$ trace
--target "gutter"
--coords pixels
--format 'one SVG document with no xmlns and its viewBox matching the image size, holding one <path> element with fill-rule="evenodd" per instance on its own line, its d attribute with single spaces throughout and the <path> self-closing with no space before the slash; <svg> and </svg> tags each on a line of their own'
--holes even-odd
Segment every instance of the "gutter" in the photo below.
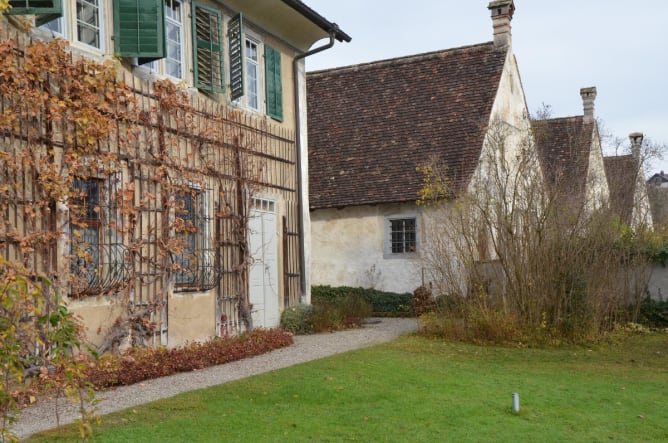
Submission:
<svg viewBox="0 0 668 443">
<path fill-rule="evenodd" d="M 337 34 L 341 32 L 335 23 L 330 23 L 329 36 L 329 42 L 324 45 L 300 54 L 294 57 L 293 62 L 293 79 L 296 139 L 296 156 L 297 188 L 298 195 L 297 204 L 298 213 L 299 253 L 301 301 L 305 303 L 306 285 L 306 280 L 304 224 L 304 205 L 302 196 L 303 190 L 302 182 L 303 176 L 302 172 L 301 139 L 300 101 L 299 84 L 299 68 L 298 64 L 300 60 L 312 55 L 330 48 L 334 45 Z M 344 41 L 350 41 L 350 36 Z M 306 82 L 306 77 L 304 74 L 304 82 Z M 287 3 L 289 0 L 282 0 Z"/>
</svg>

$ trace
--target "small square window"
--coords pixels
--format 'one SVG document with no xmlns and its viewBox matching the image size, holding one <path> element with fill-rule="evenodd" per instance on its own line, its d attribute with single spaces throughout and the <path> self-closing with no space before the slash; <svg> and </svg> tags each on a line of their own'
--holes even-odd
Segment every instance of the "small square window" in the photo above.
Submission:
<svg viewBox="0 0 668 443">
<path fill-rule="evenodd" d="M 390 250 L 392 254 L 412 253 L 416 252 L 416 218 L 405 218 L 403 219 L 390 219 Z"/>
</svg>

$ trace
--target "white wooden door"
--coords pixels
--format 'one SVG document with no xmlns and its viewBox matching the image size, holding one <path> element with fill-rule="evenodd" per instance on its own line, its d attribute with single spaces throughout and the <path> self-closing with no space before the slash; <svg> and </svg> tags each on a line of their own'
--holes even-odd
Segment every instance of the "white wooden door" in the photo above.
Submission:
<svg viewBox="0 0 668 443">
<path fill-rule="evenodd" d="M 264 327 L 269 328 L 278 326 L 280 321 L 279 310 L 278 245 L 276 205 L 274 201 L 262 199 L 254 199 L 251 212 L 251 217 L 249 222 L 250 234 L 249 246 L 252 259 L 249 276 L 250 303 L 252 304 L 252 317 L 254 327 Z"/>
</svg>

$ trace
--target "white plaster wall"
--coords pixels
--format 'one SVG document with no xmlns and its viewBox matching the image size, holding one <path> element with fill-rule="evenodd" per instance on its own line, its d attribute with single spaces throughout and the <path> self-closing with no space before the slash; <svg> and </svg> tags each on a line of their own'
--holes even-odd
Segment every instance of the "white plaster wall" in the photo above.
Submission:
<svg viewBox="0 0 668 443">
<path fill-rule="evenodd" d="M 387 216 L 417 216 L 418 242 L 416 249 L 420 250 L 422 239 L 421 228 L 423 224 L 418 207 L 412 203 L 399 204 L 371 205 L 351 207 L 340 209 L 324 209 L 311 211 L 311 235 L 313 252 L 311 256 L 311 283 L 317 285 L 364 287 L 399 293 L 412 292 L 421 284 L 421 275 L 420 262 L 417 254 L 410 257 L 390 257 L 384 253 L 385 231 L 384 224 Z"/>
<path fill-rule="evenodd" d="M 591 211 L 599 208 L 609 201 L 609 191 L 608 182 L 605 173 L 604 163 L 602 149 L 597 127 L 593 132 L 588 166 L 586 188 L 586 201 L 585 203 L 587 210 Z"/>
<path fill-rule="evenodd" d="M 520 75 L 516 60 L 511 50 L 508 50 L 505 63 L 488 123 L 488 133 L 484 140 L 480 158 L 468 190 L 475 193 L 477 188 L 481 186 L 494 194 L 494 190 L 489 190 L 490 182 L 494 170 L 498 170 L 500 164 L 499 160 L 503 159 L 505 164 L 510 168 L 502 174 L 513 173 L 513 169 L 517 167 L 516 159 L 521 155 L 520 149 L 536 149 L 531 136 L 529 115 Z M 499 151 L 498 142 L 492 133 L 497 133 L 502 130 L 505 138 L 503 145 L 503 152 Z M 536 155 L 534 155 L 536 161 L 533 169 L 535 173 L 541 174 Z"/>
<path fill-rule="evenodd" d="M 652 229 L 653 221 L 647 189 L 647 186 L 644 179 L 644 169 L 641 164 L 639 172 L 636 176 L 636 180 L 634 198 L 634 204 L 632 212 L 632 220 L 631 224 L 635 228 L 642 226 Z"/>
<path fill-rule="evenodd" d="M 302 298 L 305 303 L 310 304 L 311 296 L 311 257 L 313 249 L 311 235 L 311 219 L 308 208 L 310 207 L 309 190 L 308 141 L 307 102 L 306 95 L 306 80 L 305 61 L 303 58 L 297 62 L 296 82 L 296 86 L 298 94 L 298 122 L 299 132 L 297 136 L 300 142 L 300 165 L 297 166 L 301 168 L 301 195 L 298 197 L 302 199 L 302 214 L 298 214 L 302 218 L 303 238 L 304 269 L 302 271 L 305 284 L 304 291 Z"/>
<path fill-rule="evenodd" d="M 472 195 L 483 196 L 493 199 L 504 197 L 509 205 L 522 202 L 515 195 L 515 191 L 532 192 L 526 184 L 532 182 L 536 184 L 542 183 L 542 175 L 531 131 L 530 119 L 517 62 L 513 53 L 509 49 L 488 123 L 487 132 L 476 170 L 469 185 L 468 190 Z M 517 159 L 528 157 L 530 163 L 517 175 L 518 164 Z M 508 177 L 518 179 L 508 181 Z M 535 174 L 532 178 L 527 174 Z"/>
<path fill-rule="evenodd" d="M 652 299 L 658 301 L 664 301 L 668 300 L 668 267 L 665 267 L 659 264 L 653 266 L 652 271 L 648 285 L 648 290 Z"/>
<path fill-rule="evenodd" d="M 493 106 L 490 118 L 490 122 L 499 120 L 506 122 L 513 127 L 523 131 L 528 131 L 530 127 L 529 115 L 519 70 L 516 59 L 513 53 L 509 50 L 507 54 L 506 59 L 497 94 Z"/>
</svg>

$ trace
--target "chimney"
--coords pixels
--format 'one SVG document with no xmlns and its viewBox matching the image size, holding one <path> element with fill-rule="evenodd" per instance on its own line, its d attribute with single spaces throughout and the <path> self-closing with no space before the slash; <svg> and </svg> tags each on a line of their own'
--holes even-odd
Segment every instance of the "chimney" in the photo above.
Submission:
<svg viewBox="0 0 668 443">
<path fill-rule="evenodd" d="M 596 98 L 597 92 L 596 87 L 588 87 L 586 88 L 581 88 L 580 93 L 583 102 L 584 116 L 584 122 L 594 122 L 594 103 Z"/>
<path fill-rule="evenodd" d="M 494 0 L 489 3 L 488 8 L 491 12 L 493 27 L 494 45 L 498 48 L 508 48 L 511 44 L 511 21 L 515 8 L 513 0 Z"/>
<path fill-rule="evenodd" d="M 644 137 L 643 133 L 639 132 L 634 132 L 629 134 L 629 138 L 631 143 L 631 151 L 633 156 L 636 160 L 640 160 L 641 147 Z"/>
</svg>

